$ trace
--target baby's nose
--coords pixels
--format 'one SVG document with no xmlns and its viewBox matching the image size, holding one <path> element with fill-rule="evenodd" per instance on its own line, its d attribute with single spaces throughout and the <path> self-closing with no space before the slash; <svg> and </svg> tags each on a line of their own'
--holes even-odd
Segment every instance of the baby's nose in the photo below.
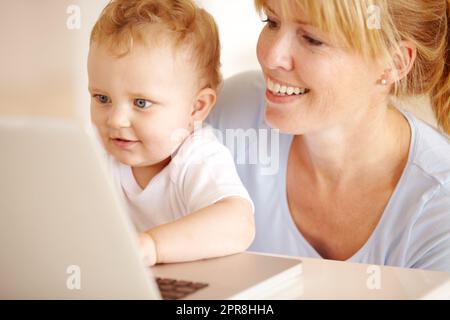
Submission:
<svg viewBox="0 0 450 320">
<path fill-rule="evenodd" d="M 129 106 L 123 105 L 113 105 L 110 110 L 110 111 L 107 124 L 112 128 L 117 128 L 130 127 L 131 125 L 131 111 Z"/>
</svg>

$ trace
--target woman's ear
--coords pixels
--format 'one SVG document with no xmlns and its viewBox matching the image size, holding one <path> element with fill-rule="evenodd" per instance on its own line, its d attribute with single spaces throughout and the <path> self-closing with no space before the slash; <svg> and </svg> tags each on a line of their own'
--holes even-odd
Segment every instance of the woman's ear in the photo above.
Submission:
<svg viewBox="0 0 450 320">
<path fill-rule="evenodd" d="M 399 52 L 394 53 L 393 60 L 394 63 L 392 71 L 393 72 L 391 76 L 393 81 L 399 81 L 406 77 L 411 70 L 414 64 L 415 60 L 417 56 L 417 50 L 415 45 L 410 41 L 400 41 Z"/>
<path fill-rule="evenodd" d="M 210 88 L 204 88 L 198 93 L 196 98 L 194 101 L 193 110 L 191 116 L 191 120 L 194 122 L 203 122 L 216 102 L 216 91 Z"/>
</svg>

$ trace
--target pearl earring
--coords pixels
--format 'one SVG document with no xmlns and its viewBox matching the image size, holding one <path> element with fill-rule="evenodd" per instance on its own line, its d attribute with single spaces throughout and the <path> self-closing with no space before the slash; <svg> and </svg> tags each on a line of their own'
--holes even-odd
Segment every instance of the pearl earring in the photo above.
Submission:
<svg viewBox="0 0 450 320">
<path fill-rule="evenodd" d="M 382 76 L 380 81 L 381 85 L 385 86 L 385 84 L 386 86 L 388 82 L 387 79 L 389 76 L 389 72 L 392 70 L 390 69 L 386 70 L 385 70 L 384 74 Z"/>
</svg>

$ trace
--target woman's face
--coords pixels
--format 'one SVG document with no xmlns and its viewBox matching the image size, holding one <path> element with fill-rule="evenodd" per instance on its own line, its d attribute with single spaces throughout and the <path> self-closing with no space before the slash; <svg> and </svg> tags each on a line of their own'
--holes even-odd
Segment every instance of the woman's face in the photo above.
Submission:
<svg viewBox="0 0 450 320">
<path fill-rule="evenodd" d="M 383 69 L 374 64 L 370 65 L 360 56 L 342 48 L 325 34 L 308 23 L 308 16 L 298 12 L 290 17 L 283 16 L 280 1 L 268 0 L 265 12 L 268 19 L 258 41 L 257 53 L 266 81 L 266 102 L 265 117 L 270 126 L 277 128 L 286 133 L 297 134 L 311 133 L 328 130 L 332 133 L 337 129 L 363 123 L 373 117 L 374 108 L 386 98 L 377 82 L 383 73 Z"/>
</svg>

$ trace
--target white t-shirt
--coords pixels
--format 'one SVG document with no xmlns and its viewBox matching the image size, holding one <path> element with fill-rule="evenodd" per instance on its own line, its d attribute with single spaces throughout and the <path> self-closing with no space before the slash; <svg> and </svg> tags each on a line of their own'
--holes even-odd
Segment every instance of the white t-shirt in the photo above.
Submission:
<svg viewBox="0 0 450 320">
<path fill-rule="evenodd" d="M 362 263 L 426 269 L 450 272 L 450 139 L 408 112 L 400 110 L 408 121 L 412 134 L 408 161 L 401 177 L 387 205 L 377 226 L 368 240 L 348 261 Z M 291 216 L 286 195 L 286 173 L 288 156 L 293 136 L 286 134 L 275 135 L 267 134 L 255 134 L 253 140 L 237 153 L 232 149 L 236 159 L 238 172 L 255 205 L 256 237 L 249 250 L 271 253 L 318 258 L 322 257 L 297 228 Z M 248 72 L 228 79 L 225 83 L 217 104 L 208 118 L 208 123 L 224 132 L 237 129 L 246 131 L 255 130 L 262 133 L 271 130 L 264 118 L 265 98 L 265 82 L 260 72 Z M 242 153 L 254 152 L 254 150 L 270 151 L 270 156 L 262 159 L 271 159 L 271 164 L 245 162 L 239 165 L 239 159 Z"/>
<path fill-rule="evenodd" d="M 115 184 L 121 191 L 128 206 L 131 218 L 139 232 L 147 231 L 153 227 L 173 221 L 210 205 L 222 199 L 232 196 L 238 196 L 248 200 L 254 206 L 236 171 L 233 159 L 228 149 L 219 142 L 215 136 L 211 127 L 207 126 L 197 130 L 187 138 L 172 156 L 171 162 L 158 174 L 151 180 L 144 190 L 139 186 L 134 177 L 130 166 L 120 163 L 113 156 L 108 157 Z"/>
</svg>

